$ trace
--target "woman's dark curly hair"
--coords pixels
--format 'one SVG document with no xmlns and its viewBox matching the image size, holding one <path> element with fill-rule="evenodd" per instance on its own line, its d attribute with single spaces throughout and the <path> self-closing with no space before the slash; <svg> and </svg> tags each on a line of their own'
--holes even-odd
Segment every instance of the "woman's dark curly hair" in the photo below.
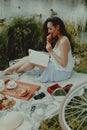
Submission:
<svg viewBox="0 0 87 130">
<path fill-rule="evenodd" d="M 58 17 L 52 17 L 48 18 L 45 22 L 43 27 L 44 29 L 44 39 L 46 42 L 46 36 L 48 35 L 48 31 L 47 24 L 48 22 L 52 22 L 53 26 L 57 27 L 55 26 L 59 25 L 60 27 L 60 33 L 63 35 L 68 37 L 70 41 L 72 52 L 74 48 L 72 41 L 71 43 L 71 41 L 70 36 L 67 32 L 65 28 L 65 26 L 62 20 Z"/>
</svg>

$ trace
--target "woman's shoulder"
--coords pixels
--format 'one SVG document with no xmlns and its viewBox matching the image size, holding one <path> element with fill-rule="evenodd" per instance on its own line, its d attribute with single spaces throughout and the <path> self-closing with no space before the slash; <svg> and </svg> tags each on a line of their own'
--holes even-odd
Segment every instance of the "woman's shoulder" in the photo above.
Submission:
<svg viewBox="0 0 87 130">
<path fill-rule="evenodd" d="M 61 44 L 62 46 L 69 45 L 70 45 L 70 42 L 67 36 L 63 36 L 62 41 L 61 39 Z"/>
<path fill-rule="evenodd" d="M 67 42 L 69 42 L 69 40 L 67 36 L 63 36 L 62 41 Z"/>
<path fill-rule="evenodd" d="M 70 47 L 70 42 L 67 36 L 63 36 L 61 43 L 61 47 L 64 48 L 68 47 L 69 49 Z"/>
</svg>

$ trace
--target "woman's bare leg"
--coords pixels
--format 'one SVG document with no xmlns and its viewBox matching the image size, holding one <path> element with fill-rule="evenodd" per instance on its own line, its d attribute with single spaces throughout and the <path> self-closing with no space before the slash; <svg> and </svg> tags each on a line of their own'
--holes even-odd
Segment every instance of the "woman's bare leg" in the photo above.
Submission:
<svg viewBox="0 0 87 130">
<path fill-rule="evenodd" d="M 14 65 L 10 67 L 9 67 L 3 71 L 4 76 L 6 74 L 11 74 L 15 72 L 17 72 L 15 71 L 24 65 L 24 64 L 28 62 L 28 56 L 27 56 L 23 58 L 18 62 Z"/>
<path fill-rule="evenodd" d="M 15 71 L 18 73 L 28 71 L 32 70 L 35 66 L 34 64 L 33 64 L 28 61 L 27 62 Z"/>
<path fill-rule="evenodd" d="M 3 71 L 4 76 L 6 74 L 11 74 L 15 72 L 16 72 L 18 73 L 27 71 L 31 70 L 36 66 L 43 70 L 46 68 L 29 62 L 28 56 L 23 58 L 22 57 L 21 61 L 20 61 L 14 65 L 10 67 Z"/>
</svg>

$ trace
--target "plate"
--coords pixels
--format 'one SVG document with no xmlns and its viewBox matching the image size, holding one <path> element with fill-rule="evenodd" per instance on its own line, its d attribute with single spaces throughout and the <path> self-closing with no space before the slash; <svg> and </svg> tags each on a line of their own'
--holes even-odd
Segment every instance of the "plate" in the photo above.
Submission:
<svg viewBox="0 0 87 130">
<path fill-rule="evenodd" d="M 13 89 L 17 87 L 18 86 L 16 82 L 14 81 L 9 81 L 6 86 L 8 90 L 9 89 Z"/>
</svg>

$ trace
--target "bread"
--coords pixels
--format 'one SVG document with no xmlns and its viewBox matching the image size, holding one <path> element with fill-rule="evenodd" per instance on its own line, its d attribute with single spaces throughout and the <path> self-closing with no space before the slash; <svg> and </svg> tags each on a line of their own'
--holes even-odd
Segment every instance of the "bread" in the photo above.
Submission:
<svg viewBox="0 0 87 130">
<path fill-rule="evenodd" d="M 21 88 L 19 87 L 16 91 L 17 94 L 21 97 L 23 97 L 27 95 L 29 91 L 27 88 Z"/>
</svg>

